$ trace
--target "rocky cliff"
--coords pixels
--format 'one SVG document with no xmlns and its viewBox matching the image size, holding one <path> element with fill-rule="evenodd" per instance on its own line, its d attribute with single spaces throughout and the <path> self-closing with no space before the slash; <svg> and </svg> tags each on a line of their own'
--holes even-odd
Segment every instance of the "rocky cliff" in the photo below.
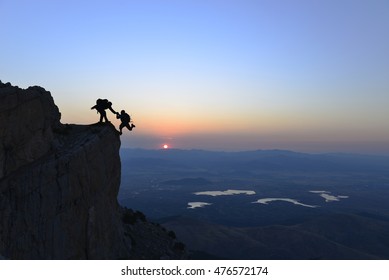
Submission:
<svg viewBox="0 0 389 280">
<path fill-rule="evenodd" d="M 0 82 L 0 255 L 10 259 L 139 259 L 180 258 L 184 256 L 182 244 L 175 241 L 172 234 L 167 233 L 162 227 L 149 223 L 141 213 L 122 208 L 116 200 L 120 184 L 121 164 L 119 155 L 120 139 L 115 128 L 111 124 L 79 125 L 65 125 L 60 123 L 60 113 L 49 92 L 40 87 L 31 87 L 25 90 Z"/>
</svg>

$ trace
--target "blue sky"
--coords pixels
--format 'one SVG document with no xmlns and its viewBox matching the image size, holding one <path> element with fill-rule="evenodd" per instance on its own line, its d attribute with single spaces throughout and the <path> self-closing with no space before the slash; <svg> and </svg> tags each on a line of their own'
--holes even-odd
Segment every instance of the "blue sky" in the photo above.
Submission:
<svg viewBox="0 0 389 280">
<path fill-rule="evenodd" d="M 0 80 L 21 86 L 40 85 L 51 92 L 62 113 L 62 122 L 87 124 L 99 120 L 95 112 L 89 109 L 99 97 L 109 98 L 117 110 L 124 109 L 132 114 L 138 128 L 121 139 L 124 147 L 158 148 L 167 142 L 171 147 L 228 150 L 266 149 L 277 148 L 316 152 L 343 151 L 389 153 L 388 105 L 389 99 L 389 1 L 246 1 L 84 1 L 0 0 L 0 29 L 2 36 L 0 47 Z"/>
</svg>

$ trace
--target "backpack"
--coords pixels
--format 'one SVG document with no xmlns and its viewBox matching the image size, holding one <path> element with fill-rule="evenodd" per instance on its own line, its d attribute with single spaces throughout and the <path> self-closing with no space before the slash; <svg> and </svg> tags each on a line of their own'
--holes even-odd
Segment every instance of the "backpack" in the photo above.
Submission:
<svg viewBox="0 0 389 280">
<path fill-rule="evenodd" d="M 127 113 L 123 113 L 125 114 L 121 115 L 121 121 L 124 123 L 129 123 L 131 119 L 129 115 Z"/>
<path fill-rule="evenodd" d="M 103 110 L 108 109 L 110 105 L 109 106 L 109 101 L 106 99 L 98 99 L 96 102 L 97 108 Z"/>
</svg>

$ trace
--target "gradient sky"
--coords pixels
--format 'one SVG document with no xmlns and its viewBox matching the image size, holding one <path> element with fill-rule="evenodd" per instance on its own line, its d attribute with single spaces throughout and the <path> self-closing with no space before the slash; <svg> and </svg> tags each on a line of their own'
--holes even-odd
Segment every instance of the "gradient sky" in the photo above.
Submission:
<svg viewBox="0 0 389 280">
<path fill-rule="evenodd" d="M 96 111 L 89 110 L 97 98 L 107 98 L 112 101 L 115 110 L 124 109 L 132 115 L 137 127 L 132 133 L 126 131 L 122 141 L 123 147 L 159 148 L 166 143 L 175 148 L 223 150 L 283 149 L 314 152 L 338 152 L 389 153 L 389 0 L 360 1 L 356 0 L 288 1 L 266 0 L 206 0 L 110 1 L 36 0 L 0 0 L 0 80 L 25 88 L 31 85 L 40 85 L 51 92 L 62 114 L 62 122 L 87 124 L 98 121 Z"/>
</svg>

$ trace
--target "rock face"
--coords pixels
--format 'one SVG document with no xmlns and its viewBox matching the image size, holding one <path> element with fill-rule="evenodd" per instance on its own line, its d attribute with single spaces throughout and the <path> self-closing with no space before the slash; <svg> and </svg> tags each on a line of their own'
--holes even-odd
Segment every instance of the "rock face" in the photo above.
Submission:
<svg viewBox="0 0 389 280">
<path fill-rule="evenodd" d="M 0 105 L 0 133 L 1 137 L 0 142 L 0 178 L 6 175 L 22 166 L 39 158 L 48 152 L 54 137 L 53 131 L 60 126 L 60 114 L 50 94 L 42 88 L 35 86 L 23 91 L 17 87 L 14 87 L 9 84 L 0 83 L 1 100 Z"/>
<path fill-rule="evenodd" d="M 49 92 L 39 87 L 31 87 L 25 90 L 0 82 L 0 254 L 8 259 L 133 259 L 180 258 L 184 256 L 182 248 L 163 228 L 147 222 L 145 218 L 140 219 L 129 210 L 121 208 L 117 201 L 117 196 L 120 184 L 121 166 L 119 153 L 120 139 L 115 128 L 111 124 L 79 125 L 64 125 L 60 123 L 60 114 Z M 139 235 L 143 230 L 148 233 Z"/>
</svg>

